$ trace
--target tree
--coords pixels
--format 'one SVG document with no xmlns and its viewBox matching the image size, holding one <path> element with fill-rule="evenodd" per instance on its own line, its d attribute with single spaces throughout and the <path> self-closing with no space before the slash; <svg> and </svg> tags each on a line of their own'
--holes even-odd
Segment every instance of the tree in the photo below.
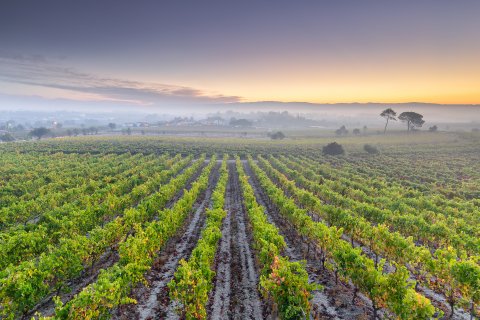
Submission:
<svg viewBox="0 0 480 320">
<path fill-rule="evenodd" d="M 360 135 L 361 131 L 360 133 L 360 129 L 356 128 L 354 129 L 353 129 L 352 133 L 355 135 Z"/>
<path fill-rule="evenodd" d="M 364 150 L 368 153 L 371 154 L 375 154 L 379 153 L 378 149 L 376 147 L 369 144 L 365 144 L 364 146 Z"/>
<path fill-rule="evenodd" d="M 8 133 L 0 134 L 0 141 L 5 142 L 10 142 L 15 140 L 15 139 L 11 134 L 7 132 Z"/>
<path fill-rule="evenodd" d="M 323 154 L 328 155 L 339 155 L 344 154 L 344 150 L 342 146 L 339 144 L 335 142 L 333 142 L 323 147 L 322 152 L 323 150 Z"/>
<path fill-rule="evenodd" d="M 220 125 L 224 120 L 223 118 L 217 115 L 215 116 L 210 116 L 206 119 L 209 121 L 217 125 Z"/>
<path fill-rule="evenodd" d="M 431 132 L 435 132 L 439 130 L 438 129 L 437 125 L 433 125 L 435 126 L 429 127 L 429 131 Z"/>
<path fill-rule="evenodd" d="M 280 131 L 276 132 L 272 134 L 269 134 L 271 139 L 274 140 L 281 140 L 285 138 L 285 135 Z"/>
<path fill-rule="evenodd" d="M 396 121 L 396 113 L 393 109 L 389 108 L 388 108 L 384 110 L 383 110 L 380 116 L 386 119 L 386 122 L 384 130 L 384 134 L 386 134 L 387 127 L 390 120 L 392 120 Z"/>
<path fill-rule="evenodd" d="M 232 118 L 230 121 L 230 125 L 236 127 L 250 127 L 252 126 L 252 122 L 246 119 L 240 119 Z"/>
<path fill-rule="evenodd" d="M 407 131 L 411 131 L 415 129 L 417 127 L 422 127 L 422 126 L 425 122 L 423 119 L 423 115 L 413 112 L 402 112 L 398 118 L 400 120 L 407 123 Z"/>
<path fill-rule="evenodd" d="M 44 127 L 34 128 L 30 133 L 30 136 L 35 137 L 39 138 L 37 139 L 39 140 L 44 136 L 50 133 L 50 130 Z"/>
<path fill-rule="evenodd" d="M 340 128 L 335 131 L 336 134 L 340 136 L 342 135 L 346 135 L 348 134 L 348 130 L 346 129 L 345 125 L 342 125 Z"/>
<path fill-rule="evenodd" d="M 109 123 L 108 126 L 112 131 L 116 128 L 116 124 L 114 123 Z"/>
</svg>

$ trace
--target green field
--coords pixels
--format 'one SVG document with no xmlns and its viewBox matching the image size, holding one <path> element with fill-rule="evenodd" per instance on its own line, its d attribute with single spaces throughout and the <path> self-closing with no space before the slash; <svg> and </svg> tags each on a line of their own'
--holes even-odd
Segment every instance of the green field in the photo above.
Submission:
<svg viewBox="0 0 480 320">
<path fill-rule="evenodd" d="M 262 137 L 141 136 L 97 136 L 47 139 L 33 142 L 0 143 L 0 319 L 52 318 L 57 319 L 222 319 L 234 314 L 248 318 L 315 319 L 364 319 L 368 318 L 421 319 L 441 318 L 468 319 L 480 314 L 480 133 L 399 133 L 346 137 L 318 136 L 297 132 L 280 141 L 272 141 Z M 345 154 L 335 156 L 323 154 L 323 147 L 334 140 L 343 146 Z M 366 152 L 365 144 L 373 146 L 379 153 Z"/>
</svg>

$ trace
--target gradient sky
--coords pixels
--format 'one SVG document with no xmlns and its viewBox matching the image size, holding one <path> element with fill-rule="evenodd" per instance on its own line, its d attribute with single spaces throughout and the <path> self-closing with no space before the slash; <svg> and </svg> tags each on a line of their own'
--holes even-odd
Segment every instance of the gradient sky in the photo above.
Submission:
<svg viewBox="0 0 480 320">
<path fill-rule="evenodd" d="M 2 0 L 0 4 L 0 106 L 10 104 L 21 105 L 57 101 L 91 104 L 113 104 L 137 106 L 162 106 L 176 104 L 206 104 L 261 101 L 300 101 L 322 103 L 351 102 L 409 102 L 413 101 L 452 104 L 480 104 L 480 0 L 455 1 L 447 0 L 392 1 L 385 0 L 289 1 L 175 1 L 87 0 L 76 1 L 56 0 Z"/>
</svg>

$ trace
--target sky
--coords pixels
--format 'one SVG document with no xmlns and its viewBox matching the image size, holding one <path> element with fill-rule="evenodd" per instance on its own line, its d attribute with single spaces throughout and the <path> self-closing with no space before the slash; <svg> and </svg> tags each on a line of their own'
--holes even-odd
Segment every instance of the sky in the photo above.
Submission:
<svg viewBox="0 0 480 320">
<path fill-rule="evenodd" d="M 331 103 L 373 102 L 384 103 L 419 102 L 445 104 L 480 104 L 480 0 L 440 0 L 396 1 L 377 0 L 297 1 L 224 1 L 84 0 L 80 1 L 50 0 L 2 0 L 0 4 L 0 108 L 15 108 L 61 106 L 78 108 L 107 107 L 124 107 L 155 110 L 183 106 L 235 105 L 260 101 Z"/>
</svg>

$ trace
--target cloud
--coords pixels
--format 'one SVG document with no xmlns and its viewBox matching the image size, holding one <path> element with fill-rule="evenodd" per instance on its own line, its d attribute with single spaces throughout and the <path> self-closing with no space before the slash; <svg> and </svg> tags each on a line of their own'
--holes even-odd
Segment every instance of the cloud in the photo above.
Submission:
<svg viewBox="0 0 480 320">
<path fill-rule="evenodd" d="M 28 63 L 26 62 L 35 63 L 43 63 L 47 62 L 47 59 L 42 55 L 37 54 L 31 55 L 27 55 L 23 54 L 4 51 L 0 51 L 0 59 L 4 59 L 11 60 L 19 62 Z"/>
<path fill-rule="evenodd" d="M 238 102 L 242 101 L 242 97 L 217 94 L 190 87 L 166 84 L 160 84 L 104 77 L 88 73 L 84 73 L 72 68 L 53 63 L 48 59 L 40 55 L 25 55 L 0 51 L 0 81 L 13 84 L 19 84 L 37 88 L 53 89 L 65 91 L 63 96 L 72 93 L 71 100 L 82 100 L 80 93 L 86 94 L 84 100 L 113 101 L 130 104 L 147 105 L 163 105 L 175 103 L 202 104 L 212 104 Z"/>
</svg>

